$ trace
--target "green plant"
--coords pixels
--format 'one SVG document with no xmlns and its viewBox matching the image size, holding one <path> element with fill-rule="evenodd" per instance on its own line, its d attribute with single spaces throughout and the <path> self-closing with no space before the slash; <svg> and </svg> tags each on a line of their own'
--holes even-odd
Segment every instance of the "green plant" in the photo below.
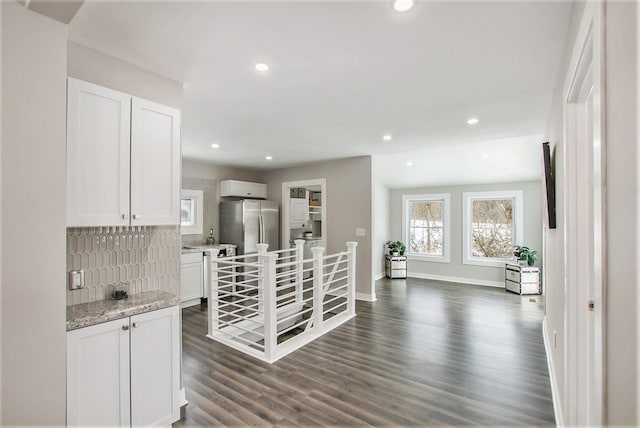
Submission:
<svg viewBox="0 0 640 428">
<path fill-rule="evenodd" d="M 530 250 L 530 248 L 525 246 L 514 246 L 514 256 L 516 256 L 518 260 L 526 261 L 529 266 L 534 266 L 538 259 L 538 252 L 534 250 Z"/>
<path fill-rule="evenodd" d="M 386 243 L 387 247 L 391 253 L 397 252 L 401 255 L 404 255 L 406 250 L 406 245 L 400 241 L 389 241 Z"/>
</svg>

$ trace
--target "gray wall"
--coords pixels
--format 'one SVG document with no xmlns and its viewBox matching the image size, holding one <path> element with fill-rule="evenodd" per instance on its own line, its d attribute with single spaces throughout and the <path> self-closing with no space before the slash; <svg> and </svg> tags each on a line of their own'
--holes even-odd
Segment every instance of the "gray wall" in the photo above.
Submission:
<svg viewBox="0 0 640 428">
<path fill-rule="evenodd" d="M 345 241 L 358 241 L 357 254 L 357 282 L 356 291 L 361 298 L 372 299 L 374 295 L 372 277 L 372 168 L 371 157 L 367 156 L 317 163 L 303 166 L 266 171 L 262 175 L 263 182 L 267 183 L 268 198 L 282 203 L 282 182 L 326 178 L 327 216 L 327 254 L 346 250 Z M 355 235 L 355 228 L 364 228 L 367 236 L 361 237 Z"/>
<path fill-rule="evenodd" d="M 525 245 L 540 252 L 542 251 L 541 208 L 541 182 L 524 182 L 455 186 L 424 187 L 409 189 L 391 189 L 391 240 L 405 240 L 402 236 L 402 196 L 412 194 L 450 193 L 451 201 L 451 232 L 450 263 L 444 263 L 412 260 L 408 260 L 408 274 L 416 276 L 424 275 L 437 277 L 462 278 L 471 281 L 495 283 L 495 285 L 503 284 L 504 278 L 504 268 L 467 265 L 462 263 L 463 247 L 463 236 L 462 193 L 467 192 L 497 190 L 522 190 L 524 198 L 524 230 L 523 241 Z"/>
<path fill-rule="evenodd" d="M 12 1 L 1 3 L 2 17 L 2 268 L 1 286 L 2 298 L 1 338 L 2 342 L 2 417 L 0 425 L 65 425 L 65 357 L 66 347 L 65 262 L 66 148 L 65 121 L 66 91 L 66 26 L 29 10 Z"/>
<path fill-rule="evenodd" d="M 182 84 L 154 73 L 122 60 L 101 52 L 73 42 L 69 41 L 67 63 L 69 76 L 133 95 L 179 109 L 181 108 L 183 91 Z"/>
<path fill-rule="evenodd" d="M 605 6 L 605 94 L 604 107 L 605 111 L 606 193 L 606 232 L 607 262 L 605 288 L 606 307 L 604 321 L 606 329 L 605 348 L 606 397 L 605 424 L 637 426 L 640 422 L 638 413 L 639 387 L 638 315 L 639 311 L 637 265 L 631 260 L 638 255 L 638 207 L 637 178 L 638 170 L 637 89 L 637 5 L 633 2 L 606 1 Z M 552 343 L 553 330 L 557 332 L 557 348 L 550 347 L 549 357 L 555 372 L 555 381 L 561 406 L 565 406 L 564 362 L 565 352 L 563 345 L 566 339 L 564 333 L 564 250 L 565 174 L 563 167 L 563 109 L 562 91 L 568 67 L 569 58 L 575 42 L 577 29 L 585 6 L 579 2 L 575 6 L 565 54 L 565 62 L 560 71 L 546 137 L 555 145 L 556 187 L 558 229 L 545 231 L 545 256 L 548 261 L 546 275 L 547 288 L 545 330 L 548 343 Z"/>
<path fill-rule="evenodd" d="M 183 235 L 182 238 L 183 243 L 190 243 L 194 244 L 203 243 L 208 237 L 210 228 L 214 228 L 214 236 L 219 243 L 219 204 L 220 200 L 219 191 L 219 181 L 227 179 L 246 181 L 259 182 L 259 173 L 256 171 L 239 168 L 208 164 L 208 163 L 185 159 L 182 160 L 182 189 L 203 190 L 203 234 Z"/>
<path fill-rule="evenodd" d="M 385 258 L 386 250 L 385 243 L 390 239 L 390 191 L 388 187 L 377 178 L 373 178 L 373 221 L 374 225 L 373 244 L 373 276 L 378 277 L 384 275 L 385 271 Z"/>
</svg>

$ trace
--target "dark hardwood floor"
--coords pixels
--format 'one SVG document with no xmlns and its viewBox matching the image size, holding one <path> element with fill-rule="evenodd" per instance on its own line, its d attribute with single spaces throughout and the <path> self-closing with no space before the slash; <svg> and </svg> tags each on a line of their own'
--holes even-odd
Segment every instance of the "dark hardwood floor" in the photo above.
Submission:
<svg viewBox="0 0 640 428">
<path fill-rule="evenodd" d="M 206 338 L 206 308 L 197 306 L 183 310 L 183 381 L 189 403 L 183 410 L 184 418 L 174 426 L 211 426 L 230 425 L 291 426 L 330 425 L 334 426 L 389 425 L 418 426 L 445 425 L 554 425 L 554 416 L 541 328 L 544 308 L 541 296 L 535 296 L 536 302 L 501 289 L 414 279 L 393 281 L 386 279 L 377 282 L 378 301 L 374 303 L 358 302 L 356 318 L 271 366 Z"/>
</svg>

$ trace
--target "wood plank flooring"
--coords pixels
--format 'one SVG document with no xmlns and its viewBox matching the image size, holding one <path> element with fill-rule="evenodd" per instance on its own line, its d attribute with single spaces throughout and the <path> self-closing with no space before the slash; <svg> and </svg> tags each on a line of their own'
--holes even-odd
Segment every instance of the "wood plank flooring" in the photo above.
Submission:
<svg viewBox="0 0 640 428">
<path fill-rule="evenodd" d="M 271 366 L 206 338 L 206 308 L 198 306 L 183 310 L 183 381 L 189 403 L 183 410 L 183 419 L 174 426 L 316 426 L 321 425 L 342 426 L 523 425 L 554 425 L 554 416 L 541 328 L 544 310 L 541 296 L 518 296 L 502 289 L 415 279 L 401 280 L 382 279 L 376 285 L 378 301 L 374 303 L 358 302 L 356 318 Z"/>
</svg>

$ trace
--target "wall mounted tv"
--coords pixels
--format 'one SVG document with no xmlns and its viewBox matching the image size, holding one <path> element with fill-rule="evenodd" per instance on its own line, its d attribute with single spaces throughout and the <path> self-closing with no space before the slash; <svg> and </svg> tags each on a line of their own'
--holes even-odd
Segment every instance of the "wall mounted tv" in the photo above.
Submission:
<svg viewBox="0 0 640 428">
<path fill-rule="evenodd" d="M 555 181 L 554 170 L 551 155 L 551 150 L 549 142 L 542 143 L 543 152 L 544 170 L 546 189 L 546 195 L 548 219 L 548 225 L 550 229 L 556 229 L 556 211 L 555 188 Z"/>
</svg>

